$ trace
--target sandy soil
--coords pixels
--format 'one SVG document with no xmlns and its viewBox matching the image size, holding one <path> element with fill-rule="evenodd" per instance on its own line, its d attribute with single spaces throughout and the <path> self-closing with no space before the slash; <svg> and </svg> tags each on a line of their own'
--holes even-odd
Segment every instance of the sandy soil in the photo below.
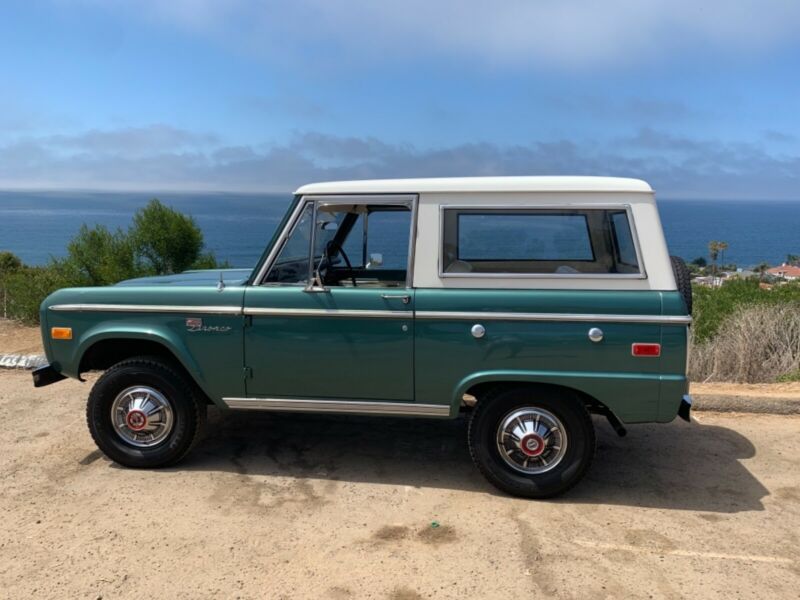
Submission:
<svg viewBox="0 0 800 600">
<path fill-rule="evenodd" d="M 774 398 L 800 398 L 800 382 L 787 382 L 783 383 L 753 384 L 723 383 L 691 383 L 691 393 L 701 395 L 729 395 Z"/>
<path fill-rule="evenodd" d="M 29 327 L 20 325 L 17 323 L 0 317 L 0 354 L 26 354 L 43 353 L 40 330 L 36 327 Z"/>
<path fill-rule="evenodd" d="M 623 440 L 598 421 L 598 455 L 587 478 L 565 498 L 544 503 L 505 497 L 486 484 L 471 463 L 466 448 L 464 422 L 264 415 L 212 416 L 205 440 L 181 465 L 163 471 L 129 470 L 116 467 L 96 451 L 86 429 L 83 410 L 89 385 L 70 380 L 35 391 L 26 372 L 0 370 L 0 406 L 4 435 L 0 436 L 0 515 L 0 598 L 384 598 L 395 599 L 434 598 L 796 598 L 800 582 L 800 417 L 701 413 L 699 422 L 635 426 Z"/>
</svg>

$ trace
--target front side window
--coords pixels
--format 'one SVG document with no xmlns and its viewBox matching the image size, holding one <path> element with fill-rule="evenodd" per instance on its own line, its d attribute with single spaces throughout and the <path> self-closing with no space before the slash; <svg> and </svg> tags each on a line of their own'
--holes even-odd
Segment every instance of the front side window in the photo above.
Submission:
<svg viewBox="0 0 800 600">
<path fill-rule="evenodd" d="M 313 204 L 307 203 L 277 257 L 273 263 L 263 283 L 277 285 L 306 285 L 308 281 L 309 265 L 309 254 L 312 230 Z"/>
<path fill-rule="evenodd" d="M 442 271 L 445 276 L 471 273 L 536 274 L 568 275 L 573 274 L 640 274 L 639 264 L 626 210 L 587 209 L 444 209 Z"/>
<path fill-rule="evenodd" d="M 411 207 L 406 205 L 329 203 L 322 200 L 308 203 L 278 255 L 263 283 L 271 285 L 321 285 L 327 287 L 397 287 L 406 286 L 411 222 Z"/>
</svg>

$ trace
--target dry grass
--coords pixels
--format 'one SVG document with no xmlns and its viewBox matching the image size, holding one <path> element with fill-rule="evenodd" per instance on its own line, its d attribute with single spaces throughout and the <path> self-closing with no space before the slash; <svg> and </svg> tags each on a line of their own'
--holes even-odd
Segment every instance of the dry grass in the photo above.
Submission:
<svg viewBox="0 0 800 600">
<path fill-rule="evenodd" d="M 690 378 L 694 381 L 730 381 L 742 383 L 772 382 L 781 377 L 800 371 L 800 312 L 794 304 L 753 306 L 740 310 L 726 320 L 712 340 L 693 346 L 690 364 Z"/>
</svg>

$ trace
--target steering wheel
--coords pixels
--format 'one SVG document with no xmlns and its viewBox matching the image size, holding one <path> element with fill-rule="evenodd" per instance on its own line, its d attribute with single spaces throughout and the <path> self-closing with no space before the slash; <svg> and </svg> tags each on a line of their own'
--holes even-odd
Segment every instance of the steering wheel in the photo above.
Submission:
<svg viewBox="0 0 800 600">
<path fill-rule="evenodd" d="M 341 245 L 332 240 L 326 244 L 325 255 L 325 259 L 327 263 L 326 267 L 332 265 L 332 259 L 337 254 L 341 254 L 347 266 L 353 287 L 357 287 L 357 284 L 353 267 L 349 258 Z M 320 271 L 322 270 L 320 266 Z"/>
</svg>

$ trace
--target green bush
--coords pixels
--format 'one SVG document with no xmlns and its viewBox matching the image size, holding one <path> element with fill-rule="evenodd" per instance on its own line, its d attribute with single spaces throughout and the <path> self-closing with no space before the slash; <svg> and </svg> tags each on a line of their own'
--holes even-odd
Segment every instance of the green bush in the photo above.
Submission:
<svg viewBox="0 0 800 600">
<path fill-rule="evenodd" d="M 6 293 L 6 307 L 8 317 L 30 324 L 36 324 L 39 320 L 39 308 L 44 298 L 57 289 L 74 285 L 67 274 L 57 265 L 38 267 L 31 267 L 25 266 L 5 278 Z"/>
<path fill-rule="evenodd" d="M 777 382 L 800 382 L 800 369 L 791 373 L 785 374 L 777 378 Z"/>
<path fill-rule="evenodd" d="M 110 285 L 120 281 L 138 276 L 140 272 L 136 265 L 136 261 L 130 236 L 120 229 L 113 233 L 105 227 L 100 225 L 90 228 L 84 223 L 76 236 L 68 243 L 66 259 L 56 260 L 62 270 L 75 285 L 91 285 L 95 286 Z"/>
<path fill-rule="evenodd" d="M 735 313 L 724 320 L 713 338 L 694 345 L 691 355 L 689 376 L 694 381 L 732 381 L 742 383 L 753 383 L 772 382 L 785 377 L 790 377 L 800 371 L 800 310 L 790 303 L 758 303 L 738 308 Z"/>
<path fill-rule="evenodd" d="M 10 252 L 6 251 L 0 251 L 0 278 L 7 274 L 9 274 L 18 270 L 22 267 L 22 262 L 17 256 Z"/>
<path fill-rule="evenodd" d="M 744 306 L 795 304 L 800 311 L 800 283 L 795 282 L 775 286 L 771 289 L 762 289 L 756 279 L 735 279 L 715 288 L 695 286 L 693 290 L 694 304 L 694 320 L 692 328 L 694 342 L 701 343 L 707 341 L 715 336 L 723 323 Z"/>
<path fill-rule="evenodd" d="M 220 266 L 212 253 L 203 253 L 203 235 L 192 218 L 177 212 L 154 198 L 146 206 L 135 213 L 132 226 L 126 231 L 119 229 L 113 232 L 100 225 L 94 227 L 82 226 L 78 233 L 68 244 L 66 258 L 54 261 L 75 285 L 100 286 L 113 284 L 123 280 L 141 276 L 177 273 L 193 268 L 216 268 Z"/>
<path fill-rule="evenodd" d="M 149 204 L 134 215 L 133 225 L 128 234 L 138 263 L 144 271 L 158 274 L 165 273 L 178 273 L 186 270 L 195 265 L 201 257 L 203 246 L 203 236 L 194 219 L 166 206 L 155 198 Z"/>
<path fill-rule="evenodd" d="M 112 231 L 101 225 L 90 227 L 84 224 L 67 246 L 67 254 L 64 258 L 52 259 L 47 266 L 31 267 L 23 265 L 19 258 L 8 252 L 0 252 L 0 291 L 3 303 L 3 315 L 28 323 L 37 323 L 40 303 L 53 291 L 65 287 L 96 286 L 111 285 L 123 280 L 141 276 L 177 273 L 191 268 L 202 269 L 225 268 L 227 263 L 219 264 L 212 253 L 204 251 L 203 235 L 193 219 L 153 199 L 146 206 L 135 213 L 132 225 L 127 231 L 120 229 Z"/>
<path fill-rule="evenodd" d="M 733 279 L 716 288 L 694 286 L 694 308 L 692 334 L 694 346 L 690 363 L 690 377 L 696 381 L 731 381 L 746 382 L 791 381 L 800 379 L 800 282 L 792 282 L 766 289 L 761 287 L 757 279 Z"/>
<path fill-rule="evenodd" d="M 5 318 L 9 316 L 8 305 L 8 279 L 22 268 L 22 262 L 17 256 L 10 252 L 3 250 L 0 254 L 0 315 Z"/>
</svg>

